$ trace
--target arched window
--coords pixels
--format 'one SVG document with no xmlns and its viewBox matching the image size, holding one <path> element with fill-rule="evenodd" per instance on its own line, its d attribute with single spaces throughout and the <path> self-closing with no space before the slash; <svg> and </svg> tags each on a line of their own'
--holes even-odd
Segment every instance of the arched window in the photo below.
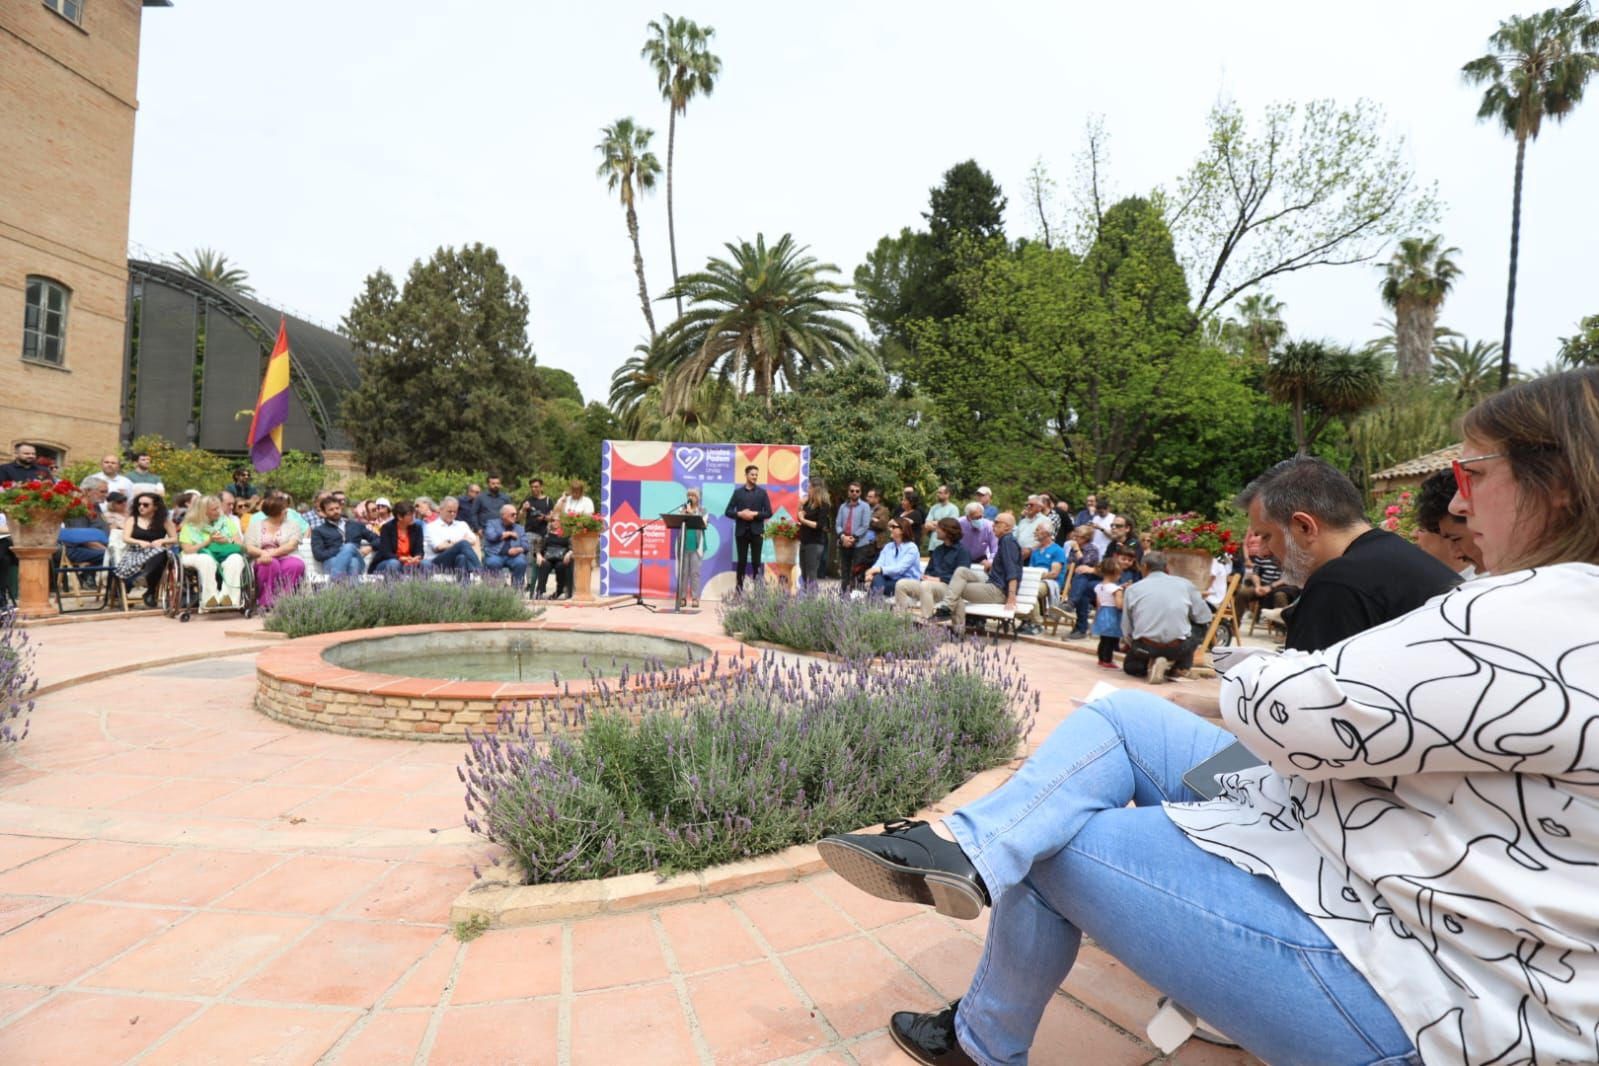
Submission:
<svg viewBox="0 0 1599 1066">
<path fill-rule="evenodd" d="M 58 366 L 64 365 L 66 331 L 70 289 L 46 277 L 30 276 L 26 280 L 24 325 L 22 355 L 23 359 Z"/>
</svg>

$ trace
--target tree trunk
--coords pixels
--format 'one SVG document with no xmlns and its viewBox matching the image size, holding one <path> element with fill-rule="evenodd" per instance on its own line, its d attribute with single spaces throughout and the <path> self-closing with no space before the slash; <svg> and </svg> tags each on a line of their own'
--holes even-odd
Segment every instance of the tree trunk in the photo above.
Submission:
<svg viewBox="0 0 1599 1066">
<path fill-rule="evenodd" d="M 1508 388 L 1510 382 L 1512 363 L 1511 346 L 1518 257 L 1520 220 L 1526 138 L 1518 135 L 1513 195 L 1513 208 L 1507 298 L 1500 375 L 1500 389 Z"/>
<path fill-rule="evenodd" d="M 634 208 L 628 204 L 626 211 L 627 225 L 633 248 L 634 263 L 643 313 L 649 329 L 652 343 L 656 338 L 656 329 L 649 301 L 639 241 L 639 232 Z"/>
<path fill-rule="evenodd" d="M 1395 310 L 1396 328 L 1396 355 L 1398 375 L 1406 382 L 1425 381 L 1430 369 L 1430 351 L 1432 336 L 1432 319 L 1435 313 L 1423 303 L 1413 300 L 1402 300 Z"/>
<path fill-rule="evenodd" d="M 666 174 L 666 193 L 668 216 L 669 244 L 673 284 L 676 301 L 677 316 L 681 318 L 683 313 L 681 295 L 675 293 L 678 282 L 678 268 L 675 244 L 675 220 L 673 202 L 673 184 L 675 141 L 675 107 L 669 104 L 669 122 L 668 155 Z"/>
</svg>

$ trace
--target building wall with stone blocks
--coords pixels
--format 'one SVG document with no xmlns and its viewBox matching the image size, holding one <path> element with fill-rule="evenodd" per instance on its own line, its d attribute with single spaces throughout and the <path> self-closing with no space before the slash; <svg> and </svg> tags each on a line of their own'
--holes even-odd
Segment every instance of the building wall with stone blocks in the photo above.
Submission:
<svg viewBox="0 0 1599 1066">
<path fill-rule="evenodd" d="M 0 446 L 6 458 L 17 441 L 30 441 L 62 452 L 70 462 L 94 457 L 116 448 L 120 423 L 127 294 L 126 263 L 141 13 L 141 0 L 92 0 L 82 5 L 82 26 L 73 24 L 38 0 L 8 0 L 0 5 L 0 203 Z M 62 367 L 21 359 L 27 277 L 44 276 L 70 289 Z"/>
</svg>

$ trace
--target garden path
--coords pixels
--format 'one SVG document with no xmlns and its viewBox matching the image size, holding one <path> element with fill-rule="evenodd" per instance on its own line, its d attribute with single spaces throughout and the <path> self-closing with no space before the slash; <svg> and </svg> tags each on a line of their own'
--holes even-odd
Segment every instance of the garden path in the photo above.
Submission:
<svg viewBox="0 0 1599 1066">
<path fill-rule="evenodd" d="M 450 903 L 498 853 L 461 827 L 460 745 L 364 739 L 298 730 L 253 712 L 253 655 L 260 624 L 228 616 L 179 623 L 141 616 L 32 629 L 42 680 L 56 690 L 40 699 L 29 738 L 0 765 L 0 1061 L 20 1063 L 436 1063 L 903 1063 L 883 1028 L 892 1009 L 927 1009 L 962 991 L 980 949 L 983 921 L 964 923 L 861 895 L 828 873 L 699 902 L 488 933 L 461 944 L 447 924 Z M 1090 948 L 1045 1016 L 1034 1062 L 1249 1064 L 1250 1057 L 1192 1042 L 1167 1061 L 1139 1037 L 1156 994 L 1112 959 Z M 1069 699 L 1105 677 L 1089 656 L 1025 641 L 1015 651 L 1044 701 L 1036 741 L 1073 709 Z M 598 608 L 560 608 L 559 620 L 603 625 Z M 676 620 L 686 633 L 715 630 L 714 611 Z M 1202 698 L 1215 684 L 1196 681 L 1162 689 Z M 221 657 L 171 663 L 202 652 Z"/>
</svg>

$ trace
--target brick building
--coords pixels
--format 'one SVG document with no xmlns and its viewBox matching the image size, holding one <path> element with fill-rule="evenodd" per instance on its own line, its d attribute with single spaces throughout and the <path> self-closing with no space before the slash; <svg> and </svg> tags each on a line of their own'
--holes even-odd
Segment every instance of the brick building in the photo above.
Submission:
<svg viewBox="0 0 1599 1066">
<path fill-rule="evenodd" d="M 35 442 L 42 457 L 74 461 L 115 449 L 120 434 L 128 282 L 127 243 L 140 33 L 143 7 L 170 6 L 170 0 L 5 0 L 0 5 L 0 205 L 0 445 L 7 459 L 16 442 Z"/>
</svg>

